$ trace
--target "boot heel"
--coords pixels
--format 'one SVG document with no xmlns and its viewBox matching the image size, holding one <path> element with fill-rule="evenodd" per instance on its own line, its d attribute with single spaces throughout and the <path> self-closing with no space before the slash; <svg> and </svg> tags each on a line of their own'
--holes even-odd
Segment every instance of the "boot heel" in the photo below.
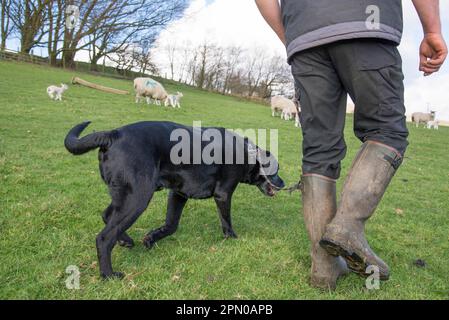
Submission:
<svg viewBox="0 0 449 320">
<path fill-rule="evenodd" d="M 327 239 L 322 239 L 319 243 L 321 247 L 325 249 L 330 255 L 336 256 L 340 256 L 345 259 L 348 267 L 351 271 L 360 275 L 366 277 L 366 270 L 368 266 L 360 256 L 354 252 L 345 248 L 342 245 Z"/>
<path fill-rule="evenodd" d="M 336 256 L 341 256 L 342 254 L 343 253 L 341 248 L 337 245 L 327 240 L 321 240 L 319 243 L 320 246 L 327 251 L 327 253 L 333 256 L 338 257 Z"/>
</svg>

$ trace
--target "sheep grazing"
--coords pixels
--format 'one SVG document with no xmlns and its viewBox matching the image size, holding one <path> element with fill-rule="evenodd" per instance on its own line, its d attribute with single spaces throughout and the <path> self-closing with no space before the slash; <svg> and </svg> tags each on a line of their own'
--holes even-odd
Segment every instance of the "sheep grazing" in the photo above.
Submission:
<svg viewBox="0 0 449 320">
<path fill-rule="evenodd" d="M 295 119 L 295 126 L 300 128 L 300 123 L 299 119 L 300 111 L 299 103 L 296 100 L 294 101 L 281 96 L 275 96 L 271 98 L 271 104 L 272 116 L 276 116 L 279 111 L 281 114 L 281 118 L 285 120 Z"/>
<path fill-rule="evenodd" d="M 173 108 L 179 107 L 177 108 L 181 108 L 180 101 L 180 100 L 183 96 L 184 95 L 180 92 L 176 92 L 178 93 L 175 95 L 168 95 L 165 101 L 165 106 L 171 105 Z"/>
<path fill-rule="evenodd" d="M 158 82 L 150 78 L 135 78 L 134 81 L 134 88 L 136 95 L 136 103 L 139 103 L 141 98 L 146 98 L 147 105 L 153 102 L 158 105 L 161 105 L 161 101 L 165 101 L 168 95 L 166 91 L 162 85 Z"/>
<path fill-rule="evenodd" d="M 273 96 L 271 99 L 271 104 L 272 116 L 274 117 L 280 112 L 282 116 L 282 112 L 286 105 L 288 105 L 290 100 L 284 97 L 280 96 Z"/>
<path fill-rule="evenodd" d="M 300 112 L 298 112 L 299 108 L 298 110 L 297 106 L 293 103 L 288 105 L 284 108 L 281 115 L 281 119 L 288 121 L 292 119 L 295 119 L 295 125 L 296 127 L 300 127 L 299 116 Z"/>
<path fill-rule="evenodd" d="M 65 84 L 61 83 L 61 87 L 60 87 L 53 85 L 47 87 L 47 93 L 52 100 L 59 101 L 57 100 L 62 101 L 62 96 L 65 91 L 68 90 L 68 86 Z"/>
<path fill-rule="evenodd" d="M 435 119 L 436 112 L 434 111 L 429 112 L 431 113 L 425 113 L 417 112 L 412 114 L 412 122 L 416 124 L 416 127 L 419 127 L 419 124 L 424 123 L 426 126 L 429 121 L 434 121 Z"/>
<path fill-rule="evenodd" d="M 434 128 L 436 130 L 440 129 L 439 128 L 439 122 L 438 120 L 434 120 L 432 121 L 428 121 L 427 124 L 427 128 L 430 129 Z"/>
</svg>

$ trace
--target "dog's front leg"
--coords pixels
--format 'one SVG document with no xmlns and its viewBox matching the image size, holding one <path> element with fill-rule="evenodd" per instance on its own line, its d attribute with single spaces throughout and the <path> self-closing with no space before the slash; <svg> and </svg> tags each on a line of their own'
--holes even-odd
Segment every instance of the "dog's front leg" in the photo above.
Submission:
<svg viewBox="0 0 449 320">
<path fill-rule="evenodd" d="M 161 227 L 152 231 L 148 232 L 143 241 L 144 245 L 149 249 L 153 247 L 156 242 L 176 232 L 183 209 L 188 199 L 172 191 L 169 192 L 167 207 L 167 212 L 165 224 Z"/>
<path fill-rule="evenodd" d="M 221 221 L 223 233 L 226 238 L 238 238 L 232 227 L 231 216 L 231 203 L 232 193 L 228 193 L 230 194 L 217 195 L 216 194 L 214 198 L 218 209 L 219 215 Z"/>
</svg>

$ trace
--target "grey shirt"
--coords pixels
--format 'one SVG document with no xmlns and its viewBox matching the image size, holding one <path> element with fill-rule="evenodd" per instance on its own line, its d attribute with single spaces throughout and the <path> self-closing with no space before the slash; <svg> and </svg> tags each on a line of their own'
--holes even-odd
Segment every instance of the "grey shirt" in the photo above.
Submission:
<svg viewBox="0 0 449 320">
<path fill-rule="evenodd" d="M 287 53 L 289 61 L 294 54 L 307 49 L 337 41 L 358 38 L 377 38 L 389 40 L 399 45 L 402 36 L 403 20 L 401 0 L 281 0 L 282 19 L 285 28 L 287 44 Z M 380 18 L 378 22 L 374 19 L 376 15 Z"/>
</svg>

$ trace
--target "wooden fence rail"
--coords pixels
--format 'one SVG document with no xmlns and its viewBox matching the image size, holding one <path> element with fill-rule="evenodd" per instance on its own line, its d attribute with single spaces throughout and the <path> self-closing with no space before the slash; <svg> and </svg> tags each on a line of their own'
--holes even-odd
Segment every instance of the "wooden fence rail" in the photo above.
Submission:
<svg viewBox="0 0 449 320">
<path fill-rule="evenodd" d="M 49 62 L 47 58 L 45 58 L 38 56 L 30 54 L 26 54 L 9 50 L 0 50 L 0 60 L 15 61 L 26 62 L 36 64 L 49 64 Z"/>
</svg>

